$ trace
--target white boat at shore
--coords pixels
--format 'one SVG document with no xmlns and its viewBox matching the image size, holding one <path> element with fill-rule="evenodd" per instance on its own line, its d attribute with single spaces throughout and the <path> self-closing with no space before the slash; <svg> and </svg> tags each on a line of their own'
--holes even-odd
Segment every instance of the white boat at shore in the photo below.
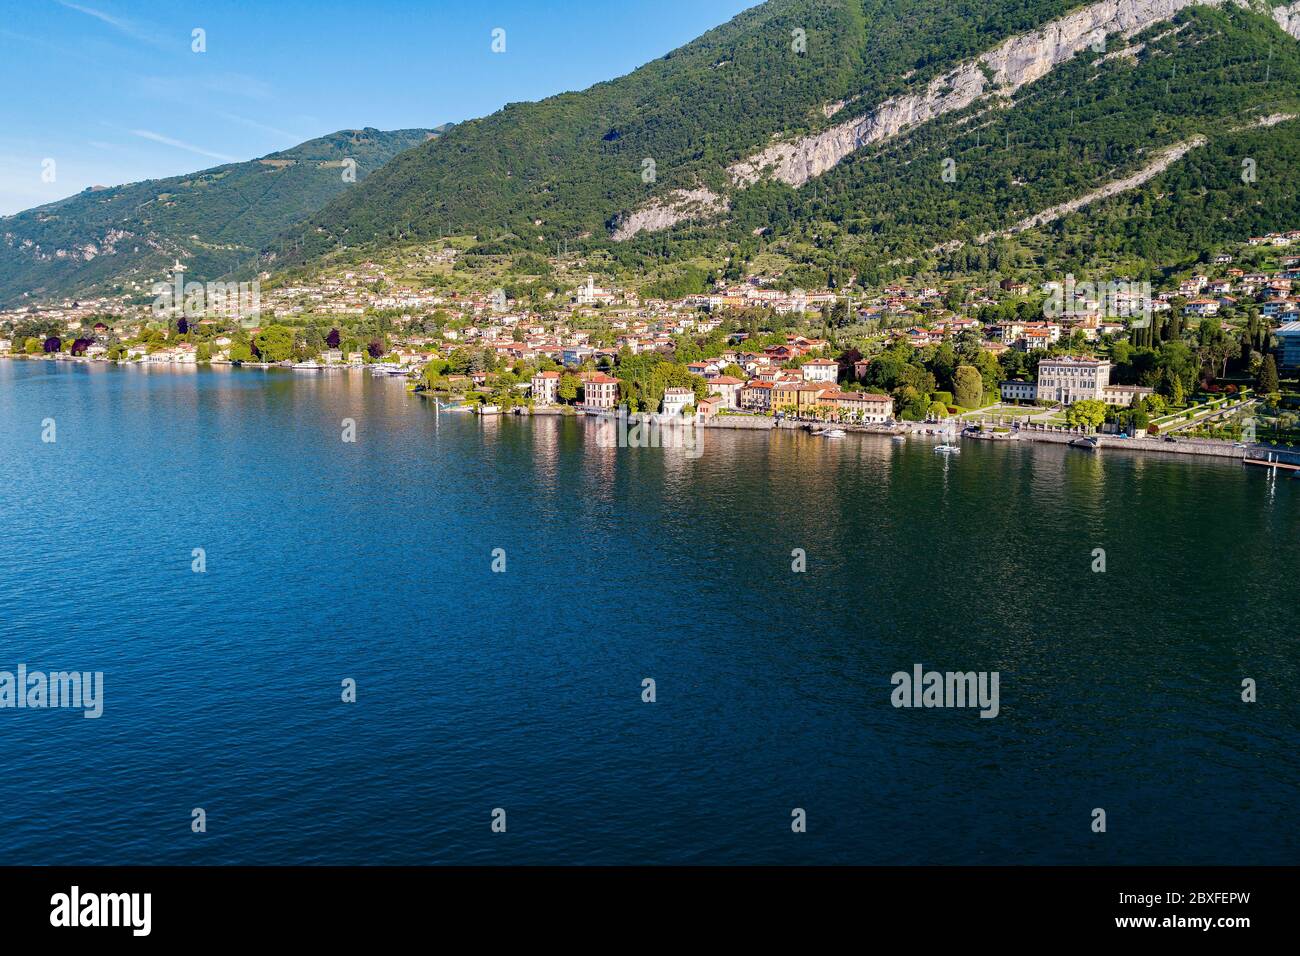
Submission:
<svg viewBox="0 0 1300 956">
<path fill-rule="evenodd" d="M 947 455 L 956 454 L 960 454 L 961 450 L 959 446 L 948 444 L 939 444 L 933 449 L 935 454 L 943 454 Z"/>
<path fill-rule="evenodd" d="M 835 439 L 845 437 L 846 433 L 843 429 L 835 428 L 816 433 L 822 437 Z"/>
<path fill-rule="evenodd" d="M 319 363 L 311 361 L 307 361 L 294 364 L 292 368 L 296 370 L 318 371 L 326 367 Z"/>
</svg>

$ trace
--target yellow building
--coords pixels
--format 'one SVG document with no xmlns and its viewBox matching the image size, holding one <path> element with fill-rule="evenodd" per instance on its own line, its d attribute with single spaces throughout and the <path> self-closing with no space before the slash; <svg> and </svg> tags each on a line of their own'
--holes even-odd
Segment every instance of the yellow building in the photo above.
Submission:
<svg viewBox="0 0 1300 956">
<path fill-rule="evenodd" d="M 799 382 L 795 383 L 780 383 L 772 385 L 772 410 L 787 410 L 794 409 L 796 414 L 804 414 L 819 404 L 828 404 L 823 400 L 823 396 L 835 393 L 838 389 L 824 383 Z"/>
</svg>

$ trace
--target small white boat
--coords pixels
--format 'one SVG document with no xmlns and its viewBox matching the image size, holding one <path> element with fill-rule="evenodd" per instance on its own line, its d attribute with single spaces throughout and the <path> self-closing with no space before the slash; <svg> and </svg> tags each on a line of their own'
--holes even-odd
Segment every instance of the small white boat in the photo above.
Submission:
<svg viewBox="0 0 1300 956">
<path fill-rule="evenodd" d="M 961 450 L 959 446 L 947 444 L 941 444 L 934 447 L 934 452 L 938 454 L 960 454 Z"/>
<path fill-rule="evenodd" d="M 294 364 L 292 368 L 296 370 L 304 370 L 317 371 L 325 367 L 320 364 L 312 361 L 307 361 Z"/>
<path fill-rule="evenodd" d="M 906 436 L 901 434 L 896 434 L 891 437 L 891 441 L 903 443 L 907 441 Z"/>
<path fill-rule="evenodd" d="M 846 433 L 843 429 L 834 428 L 836 429 L 831 429 L 820 432 L 821 437 L 830 438 L 841 438 L 845 437 Z"/>
</svg>

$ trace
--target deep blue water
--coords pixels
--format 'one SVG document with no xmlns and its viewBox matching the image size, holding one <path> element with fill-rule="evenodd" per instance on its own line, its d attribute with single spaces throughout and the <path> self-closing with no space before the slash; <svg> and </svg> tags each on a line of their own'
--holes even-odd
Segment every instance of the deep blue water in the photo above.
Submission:
<svg viewBox="0 0 1300 956">
<path fill-rule="evenodd" d="M 0 360 L 0 669 L 103 670 L 106 702 L 98 721 L 69 710 L 0 710 L 0 863 L 1295 863 L 1299 851 L 1296 560 L 1300 486 L 1226 463 L 971 442 L 947 464 L 922 441 L 711 432 L 698 460 L 677 450 L 600 448 L 584 422 L 440 416 L 396 382 L 354 374 L 153 370 Z M 919 662 L 937 670 L 999 670 L 1002 712 L 892 708 L 890 674 Z M 1259 682 L 1258 703 L 1239 700 L 1244 676 Z M 791 833 L 791 808 L 807 810 L 808 833 Z M 192 808 L 207 810 L 208 833 L 191 833 Z M 808 572 L 791 573 L 791 549 L 807 550 Z M 358 681 L 357 703 L 340 702 L 342 679 Z M 507 833 L 490 832 L 494 807 L 507 809 Z M 1092 808 L 1107 810 L 1107 833 L 1090 831 Z M 357 420 L 357 442 L 341 442 L 341 419 Z M 641 702 L 642 678 L 656 679 L 657 703 Z M 1095 547 L 1107 550 L 1107 573 L 1090 571 Z M 192 549 L 206 549 L 207 573 L 191 571 Z M 491 572 L 492 549 L 506 549 L 507 572 Z M 57 442 L 41 442 L 43 419 L 56 420 Z"/>
</svg>

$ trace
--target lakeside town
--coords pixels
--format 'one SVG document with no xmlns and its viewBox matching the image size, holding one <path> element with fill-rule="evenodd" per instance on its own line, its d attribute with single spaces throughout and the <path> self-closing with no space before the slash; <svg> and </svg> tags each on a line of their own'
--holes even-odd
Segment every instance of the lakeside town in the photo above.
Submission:
<svg viewBox="0 0 1300 956">
<path fill-rule="evenodd" d="M 1177 432 L 1204 439 L 1293 445 L 1300 401 L 1300 230 L 1254 237 L 1204 257 L 1198 267 L 1153 289 L 1151 281 L 1008 278 L 980 285 L 918 276 L 873 290 L 788 289 L 768 276 L 751 275 L 668 300 L 588 276 L 564 289 L 512 294 L 504 288 L 421 289 L 402 282 L 391 265 L 365 261 L 306 281 L 270 285 L 187 282 L 182 262 L 142 295 L 28 305 L 0 312 L 0 356 L 24 360 L 182 366 L 202 364 L 289 368 L 310 373 L 351 369 L 406 378 L 412 390 L 482 413 L 612 413 L 615 409 L 708 419 L 745 416 L 868 427 L 953 421 L 1004 438 L 1023 425 L 1147 437 Z M 420 255 L 454 271 L 458 250 L 448 244 Z"/>
</svg>

